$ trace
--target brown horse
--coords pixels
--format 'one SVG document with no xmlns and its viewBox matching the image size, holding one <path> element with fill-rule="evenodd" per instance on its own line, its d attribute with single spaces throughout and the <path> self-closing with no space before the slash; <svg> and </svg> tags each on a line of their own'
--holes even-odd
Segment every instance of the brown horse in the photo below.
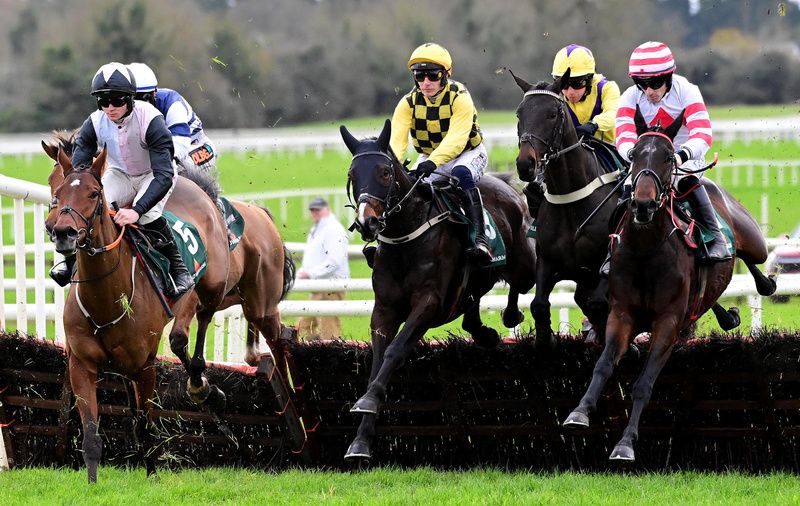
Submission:
<svg viewBox="0 0 800 506">
<path fill-rule="evenodd" d="M 526 203 L 506 181 L 485 174 L 478 183 L 486 211 L 493 216 L 506 247 L 507 263 L 503 267 L 476 269 L 469 267 L 464 251 L 465 227 L 447 222 L 448 211 L 440 209 L 420 188 L 389 148 L 391 126 L 388 120 L 378 138 L 360 141 L 354 138 L 343 125 L 340 129 L 345 143 L 354 156 L 348 173 L 348 183 L 359 206 L 355 224 L 366 241 L 379 241 L 374 258 L 372 282 L 376 303 L 370 320 L 373 356 L 368 390 L 352 407 L 351 412 L 364 414 L 357 435 L 345 455 L 345 459 L 369 459 L 378 411 L 385 398 L 386 388 L 391 376 L 401 365 L 415 343 L 429 330 L 453 320 L 463 314 L 463 327 L 477 343 L 488 347 L 499 343 L 499 333 L 481 323 L 479 301 L 501 277 L 509 284 L 508 304 L 503 314 L 503 324 L 510 328 L 518 325 L 523 317 L 517 306 L 518 296 L 532 288 L 535 259 L 533 241 L 525 237 L 530 223 Z"/>
<path fill-rule="evenodd" d="M 256 365 L 258 358 L 258 338 L 259 332 L 263 335 L 281 371 L 286 374 L 285 344 L 281 338 L 281 325 L 278 305 L 293 285 L 295 274 L 295 267 L 291 255 L 285 247 L 272 217 L 265 208 L 239 201 L 231 201 L 231 205 L 243 216 L 246 225 L 239 243 L 230 254 L 230 263 L 227 282 L 228 291 L 218 310 L 222 310 L 234 305 L 240 304 L 247 323 L 247 346 L 244 360 L 251 365 Z M 58 149 L 63 149 L 69 156 L 72 152 L 75 132 L 59 132 L 54 132 L 54 142 L 49 144 L 42 141 L 43 150 L 55 163 L 48 180 L 52 196 L 63 181 L 63 172 L 58 162 Z M 187 175 L 216 201 L 219 189 L 213 179 L 199 172 Z M 52 206 L 47 222 L 52 223 L 57 212 L 57 206 Z M 186 343 L 175 343 L 179 346 L 186 346 Z"/>
<path fill-rule="evenodd" d="M 697 318 L 714 306 L 731 280 L 735 259 L 706 265 L 701 264 L 676 226 L 673 183 L 676 172 L 673 139 L 683 123 L 683 114 L 664 130 L 659 127 L 648 128 L 637 110 L 636 123 L 639 136 L 632 155 L 633 195 L 623 225 L 620 242 L 612 257 L 609 281 L 611 310 L 607 321 L 605 347 L 596 365 L 591 382 L 579 405 L 564 421 L 565 427 L 586 427 L 604 386 L 635 335 L 641 332 L 651 332 L 649 354 L 644 369 L 632 387 L 633 406 L 628 424 L 621 439 L 610 455 L 610 460 L 631 461 L 635 459 L 633 446 L 638 437 L 639 419 L 651 396 L 653 385 L 679 339 L 687 337 Z M 746 209 L 728 193 L 710 181 L 704 181 L 716 211 L 733 227 L 736 253 L 747 265 L 754 277 L 758 291 L 764 296 L 775 291 L 774 281 L 765 277 L 753 263 L 763 263 L 767 255 L 767 247 L 755 221 Z"/>
<path fill-rule="evenodd" d="M 77 271 L 63 309 L 70 382 L 83 425 L 83 449 L 90 482 L 95 482 L 102 451 L 102 441 L 98 435 L 96 386 L 98 369 L 108 367 L 133 380 L 138 411 L 137 433 L 141 438 L 148 475 L 155 472 L 149 416 L 155 385 L 155 355 L 168 318 L 146 276 L 111 218 L 100 180 L 105 169 L 106 151 L 102 152 L 90 167 L 73 168 L 64 151 L 59 149 L 58 160 L 63 172 L 63 181 L 54 192 L 55 221 L 47 223 L 57 252 L 67 255 L 76 254 Z M 203 354 L 205 334 L 214 312 L 224 298 L 229 265 L 226 226 L 213 201 L 195 183 L 180 179 L 170 198 L 170 210 L 195 225 L 207 250 L 207 272 L 194 289 L 178 300 L 173 307 L 175 324 L 170 335 L 171 342 L 188 342 L 188 325 L 197 312 L 198 326 L 194 356 L 189 359 L 187 346 L 175 351 L 189 373 L 189 393 L 196 402 L 207 401 L 216 406 L 224 405 L 224 395 L 203 376 L 205 365 Z"/>
</svg>

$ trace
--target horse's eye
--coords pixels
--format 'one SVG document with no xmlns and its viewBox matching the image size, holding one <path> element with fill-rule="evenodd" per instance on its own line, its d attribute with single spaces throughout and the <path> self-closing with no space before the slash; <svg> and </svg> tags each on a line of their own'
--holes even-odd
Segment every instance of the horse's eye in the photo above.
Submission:
<svg viewBox="0 0 800 506">
<path fill-rule="evenodd" d="M 53 197 L 51 201 L 49 207 L 50 212 L 58 206 L 58 202 L 57 198 Z"/>
<path fill-rule="evenodd" d="M 98 191 L 93 191 L 89 196 L 89 198 L 93 199 L 97 199 L 100 195 L 100 192 Z"/>
</svg>

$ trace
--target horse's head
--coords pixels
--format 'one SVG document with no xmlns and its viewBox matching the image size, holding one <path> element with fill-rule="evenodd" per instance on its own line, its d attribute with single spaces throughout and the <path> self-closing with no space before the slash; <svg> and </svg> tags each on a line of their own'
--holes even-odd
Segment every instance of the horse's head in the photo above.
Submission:
<svg viewBox="0 0 800 506">
<path fill-rule="evenodd" d="M 569 68 L 560 79 L 552 83 L 542 81 L 533 85 L 511 73 L 517 84 L 524 92 L 523 99 L 516 111 L 518 122 L 519 152 L 516 162 L 519 177 L 524 181 L 532 181 L 537 174 L 534 172 L 546 170 L 548 163 L 554 161 L 565 144 L 576 142 L 577 138 L 564 101 L 561 95 L 562 83 L 567 82 L 570 76 Z"/>
<path fill-rule="evenodd" d="M 634 217 L 634 222 L 638 224 L 647 224 L 651 222 L 656 211 L 663 205 L 670 193 L 676 169 L 675 154 L 673 139 L 683 124 L 684 111 L 668 126 L 663 129 L 659 123 L 652 127 L 648 127 L 637 105 L 634 119 L 638 138 L 631 155 L 632 198 L 629 204 Z"/>
<path fill-rule="evenodd" d="M 391 122 L 387 119 L 379 137 L 357 140 L 342 124 L 340 131 L 344 141 L 353 156 L 348 175 L 348 193 L 358 205 L 356 220 L 354 224 L 365 241 L 373 241 L 384 228 L 386 215 L 401 196 L 401 186 L 407 186 L 408 178 L 404 169 L 390 148 Z"/>
<path fill-rule="evenodd" d="M 51 215 L 55 213 L 50 228 L 56 251 L 67 256 L 75 253 L 78 248 L 90 248 L 97 219 L 108 211 L 104 203 L 101 179 L 105 167 L 106 153 L 105 147 L 90 167 L 73 168 L 69 159 L 63 149 L 59 149 L 57 156 L 63 179 L 53 192 L 53 202 L 51 206 Z M 51 174 L 50 181 L 55 181 L 58 177 Z"/>
</svg>

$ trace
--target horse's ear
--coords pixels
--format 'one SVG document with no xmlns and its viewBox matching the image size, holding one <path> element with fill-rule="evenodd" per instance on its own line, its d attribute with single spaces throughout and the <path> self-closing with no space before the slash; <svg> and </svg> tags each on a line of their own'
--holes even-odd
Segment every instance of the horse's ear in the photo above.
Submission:
<svg viewBox="0 0 800 506">
<path fill-rule="evenodd" d="M 515 75 L 511 69 L 507 69 L 512 76 L 517 84 L 522 90 L 524 92 L 526 92 L 532 89 L 533 85 Z"/>
<path fill-rule="evenodd" d="M 384 126 L 377 140 L 378 145 L 381 150 L 385 151 L 389 147 L 389 143 L 391 136 L 391 123 L 390 119 L 386 119 Z"/>
<path fill-rule="evenodd" d="M 43 149 L 50 158 L 55 161 L 58 161 L 58 147 L 48 144 L 43 140 L 41 142 Z"/>
<path fill-rule="evenodd" d="M 107 152 L 107 147 L 108 146 L 104 145 L 102 150 L 92 163 L 90 170 L 95 177 L 100 181 L 105 169 L 106 164 Z"/>
<path fill-rule="evenodd" d="M 56 160 L 60 166 L 65 178 L 73 169 L 71 161 L 64 151 L 60 146 L 58 149 Z"/>
<path fill-rule="evenodd" d="M 636 129 L 637 137 L 648 130 L 648 126 L 642 114 L 639 106 L 637 104 L 634 116 L 634 122 Z"/>
<path fill-rule="evenodd" d="M 347 129 L 344 125 L 340 125 L 340 132 L 345 143 L 352 155 L 356 153 L 355 152 L 360 143 Z"/>
<path fill-rule="evenodd" d="M 685 114 L 685 108 L 674 121 L 665 129 L 665 133 L 670 139 L 674 139 L 681 127 L 683 126 Z"/>
<path fill-rule="evenodd" d="M 557 85 L 557 89 L 552 89 L 550 90 L 556 93 L 560 93 L 561 90 L 566 89 L 566 86 L 571 76 L 571 67 L 568 67 L 565 72 L 560 79 L 554 81 L 554 85 Z"/>
</svg>

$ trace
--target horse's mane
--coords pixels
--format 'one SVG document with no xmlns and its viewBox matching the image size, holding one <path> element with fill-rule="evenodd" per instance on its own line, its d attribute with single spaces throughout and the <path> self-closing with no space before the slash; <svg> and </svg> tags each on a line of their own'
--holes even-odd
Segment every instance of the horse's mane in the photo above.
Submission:
<svg viewBox="0 0 800 506">
<path fill-rule="evenodd" d="M 68 157 L 71 157 L 74 149 L 75 136 L 77 135 L 78 129 L 71 130 L 73 131 L 63 130 L 53 130 L 52 135 L 55 142 L 52 146 L 61 148 Z"/>
<path fill-rule="evenodd" d="M 179 174 L 194 182 L 198 186 L 215 202 L 219 197 L 222 190 L 213 175 L 204 170 L 196 168 L 182 168 Z"/>
<path fill-rule="evenodd" d="M 551 82 L 545 81 L 538 81 L 533 87 L 532 89 L 541 90 L 543 90 L 549 88 L 552 84 Z"/>
</svg>

